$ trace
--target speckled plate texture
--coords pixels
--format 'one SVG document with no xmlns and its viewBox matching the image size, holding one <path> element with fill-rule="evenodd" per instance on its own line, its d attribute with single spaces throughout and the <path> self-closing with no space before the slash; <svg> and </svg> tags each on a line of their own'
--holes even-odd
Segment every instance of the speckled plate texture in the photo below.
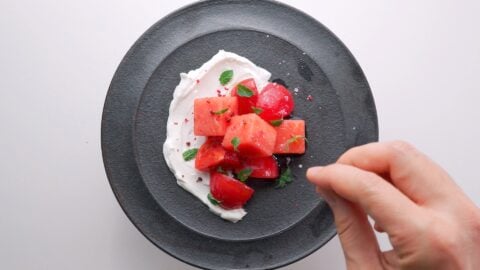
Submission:
<svg viewBox="0 0 480 270">
<path fill-rule="evenodd" d="M 176 11 L 153 25 L 132 47 L 122 61 L 112 80 L 105 103 L 102 122 L 102 147 L 104 162 L 110 184 L 120 204 L 131 221 L 152 243 L 178 259 L 195 266 L 208 269 L 271 269 L 289 264 L 308 255 L 329 241 L 335 234 L 332 214 L 324 201 L 320 198 L 305 178 L 306 169 L 311 166 L 329 164 L 350 147 L 378 140 L 378 129 L 375 105 L 366 78 L 352 55 L 336 36 L 314 19 L 291 7 L 272 1 L 213 0 L 199 2 Z M 165 139 L 169 105 L 175 87 L 180 81 L 179 73 L 198 68 L 221 49 L 233 52 L 245 57 L 272 73 L 272 79 L 294 90 L 295 105 L 294 117 L 306 120 L 308 144 L 306 154 L 292 158 L 291 167 L 295 180 L 284 189 L 274 189 L 272 184 L 254 183 L 255 195 L 246 207 L 248 213 L 243 220 L 235 224 L 223 220 L 211 213 L 206 206 L 176 184 L 176 180 L 163 159 L 162 148 Z"/>
</svg>

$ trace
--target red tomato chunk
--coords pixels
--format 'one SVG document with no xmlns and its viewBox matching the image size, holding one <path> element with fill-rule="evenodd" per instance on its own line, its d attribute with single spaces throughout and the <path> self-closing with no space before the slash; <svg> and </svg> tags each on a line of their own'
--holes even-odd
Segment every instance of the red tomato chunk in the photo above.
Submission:
<svg viewBox="0 0 480 270">
<path fill-rule="evenodd" d="M 239 168 L 241 165 L 240 160 L 237 154 L 233 152 L 225 150 L 221 145 L 222 137 L 209 137 L 205 143 L 201 146 L 196 156 L 195 161 L 195 169 L 202 171 L 208 171 L 215 168 L 219 166 L 225 169 L 230 169 Z"/>
<path fill-rule="evenodd" d="M 238 113 L 241 114 L 245 114 L 252 113 L 253 111 L 252 107 L 255 107 L 258 97 L 258 92 L 254 79 L 247 79 L 242 81 L 238 84 L 232 89 L 231 95 L 234 96 L 238 97 Z M 252 96 L 250 97 L 240 96 L 237 91 L 238 91 L 238 85 L 241 85 L 247 88 L 252 91 Z"/>
<path fill-rule="evenodd" d="M 249 169 L 253 170 L 249 176 L 250 178 L 254 178 L 269 179 L 273 180 L 279 176 L 279 170 L 277 162 L 273 156 L 268 157 L 254 158 L 247 158 L 243 160 L 242 164 L 242 168 L 235 170 L 237 174 L 242 170 Z"/>
<path fill-rule="evenodd" d="M 212 196 L 218 201 L 222 207 L 230 209 L 242 207 L 252 196 L 254 192 L 254 190 L 243 183 L 235 179 L 223 174 L 216 172 L 212 172 L 210 175 L 210 191 Z"/>
<path fill-rule="evenodd" d="M 269 83 L 263 89 L 258 98 L 256 107 L 260 108 L 263 111 L 259 114 L 264 120 L 268 121 L 282 119 L 290 115 L 294 108 L 294 100 L 292 95 L 289 90 L 282 85 L 275 83 Z"/>
</svg>

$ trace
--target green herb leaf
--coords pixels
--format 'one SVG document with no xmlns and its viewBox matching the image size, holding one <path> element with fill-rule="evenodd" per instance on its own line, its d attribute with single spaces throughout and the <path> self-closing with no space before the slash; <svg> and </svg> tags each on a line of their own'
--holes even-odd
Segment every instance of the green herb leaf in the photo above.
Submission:
<svg viewBox="0 0 480 270">
<path fill-rule="evenodd" d="M 252 106 L 251 108 L 254 113 L 258 115 L 262 113 L 263 111 L 263 109 L 256 107 Z"/>
<path fill-rule="evenodd" d="M 278 184 L 274 187 L 277 188 L 282 188 L 293 181 L 291 171 L 289 167 L 287 167 L 282 173 L 276 182 Z"/>
<path fill-rule="evenodd" d="M 243 97 L 248 97 L 248 98 L 253 96 L 254 94 L 254 92 L 249 88 L 241 84 L 238 84 L 237 87 L 237 95 Z"/>
<path fill-rule="evenodd" d="M 223 108 L 225 109 L 222 109 L 218 111 L 214 112 L 214 114 L 218 115 L 222 115 L 223 114 L 229 110 L 228 108 Z"/>
<path fill-rule="evenodd" d="M 291 138 L 288 139 L 285 146 L 287 151 L 289 150 L 289 146 L 293 143 L 297 142 L 300 138 L 301 139 L 305 140 L 305 142 L 307 141 L 305 137 L 306 136 L 298 135 L 292 135 Z"/>
<path fill-rule="evenodd" d="M 183 152 L 183 158 L 185 161 L 189 161 L 195 158 L 196 155 L 198 151 L 198 148 L 194 148 L 187 150 Z"/>
<path fill-rule="evenodd" d="M 270 121 L 271 125 L 276 127 L 280 126 L 283 122 L 283 119 L 277 119 L 279 120 L 274 120 Z"/>
<path fill-rule="evenodd" d="M 221 202 L 214 198 L 210 192 L 207 196 L 207 197 L 210 202 L 211 203 L 216 206 L 220 205 Z"/>
<path fill-rule="evenodd" d="M 305 139 L 306 141 L 305 136 L 299 135 L 292 135 L 291 138 L 290 137 L 287 141 L 287 144 L 290 144 L 296 142 L 300 139 Z"/>
<path fill-rule="evenodd" d="M 242 182 L 245 182 L 249 177 L 252 172 L 252 169 L 250 168 L 246 168 L 244 169 L 243 169 L 237 173 L 237 175 L 238 179 Z"/>
<path fill-rule="evenodd" d="M 221 85 L 225 85 L 230 82 L 233 77 L 233 70 L 226 70 L 221 73 L 219 80 L 221 84 Z"/>
<path fill-rule="evenodd" d="M 238 152 L 238 147 L 240 143 L 240 139 L 238 137 L 234 137 L 231 141 L 232 146 L 233 144 L 234 150 L 234 151 Z"/>
</svg>

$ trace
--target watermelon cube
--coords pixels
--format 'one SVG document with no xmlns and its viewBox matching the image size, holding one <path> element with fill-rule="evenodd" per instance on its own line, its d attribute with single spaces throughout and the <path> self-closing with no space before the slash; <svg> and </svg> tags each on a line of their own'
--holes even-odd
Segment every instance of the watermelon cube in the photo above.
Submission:
<svg viewBox="0 0 480 270">
<path fill-rule="evenodd" d="M 305 153 L 305 124 L 304 120 L 284 120 L 281 125 L 275 128 L 277 133 L 275 146 L 274 151 L 275 154 L 301 154 Z"/>
<path fill-rule="evenodd" d="M 226 131 L 222 144 L 225 149 L 236 151 L 238 152 L 240 156 L 247 157 L 265 157 L 270 156 L 273 154 L 276 138 L 276 131 L 272 126 L 257 115 L 257 114 L 252 113 L 232 117 L 231 122 Z"/>
<path fill-rule="evenodd" d="M 223 136 L 230 121 L 233 116 L 238 114 L 238 104 L 237 97 L 212 97 L 210 98 L 202 98 L 194 100 L 194 134 L 198 136 Z"/>
</svg>

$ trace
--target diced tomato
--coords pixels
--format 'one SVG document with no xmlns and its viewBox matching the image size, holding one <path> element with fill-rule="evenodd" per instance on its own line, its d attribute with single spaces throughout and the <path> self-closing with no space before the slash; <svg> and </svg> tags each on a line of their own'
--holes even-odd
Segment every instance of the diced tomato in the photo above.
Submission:
<svg viewBox="0 0 480 270">
<path fill-rule="evenodd" d="M 223 174 L 216 172 L 211 172 L 210 177 L 210 190 L 211 194 L 215 199 L 219 201 L 221 206 L 228 209 L 239 208 L 243 206 L 252 196 L 255 191 L 242 182 Z"/>
<path fill-rule="evenodd" d="M 233 169 L 241 167 L 241 163 L 237 153 L 230 151 L 225 150 L 221 145 L 223 137 L 208 137 L 205 143 L 199 149 L 195 159 L 195 169 L 202 171 L 208 171 L 217 167 L 220 166 L 224 169 Z"/>
<path fill-rule="evenodd" d="M 229 151 L 225 150 L 225 154 L 223 159 L 220 163 L 219 166 L 220 166 L 225 169 L 233 169 L 240 168 L 242 165 L 237 153 L 232 151 Z"/>
<path fill-rule="evenodd" d="M 253 78 L 249 79 L 247 79 L 242 81 L 238 84 L 232 89 L 231 95 L 234 96 L 238 97 L 238 114 L 245 114 L 252 113 L 253 111 L 252 107 L 255 107 L 258 97 L 258 91 L 255 82 Z M 239 96 L 237 92 L 238 90 L 238 85 L 242 85 L 246 87 L 253 92 L 251 97 Z"/>
<path fill-rule="evenodd" d="M 198 136 L 223 136 L 230 121 L 233 116 L 238 114 L 238 102 L 237 97 L 212 97 L 210 98 L 202 98 L 194 100 L 194 134 Z"/>
<path fill-rule="evenodd" d="M 217 166 L 224 158 L 226 150 L 222 147 L 221 143 L 222 139 L 221 137 L 209 137 L 203 145 L 199 149 L 197 154 L 195 158 L 195 169 L 203 171 L 207 171 L 211 168 Z"/>
<path fill-rule="evenodd" d="M 253 178 L 274 179 L 279 176 L 279 170 L 277 162 L 273 156 L 257 158 L 247 158 L 243 160 L 242 168 L 235 170 L 236 173 L 241 172 L 239 171 L 250 168 L 252 171 L 249 177 Z"/>
<path fill-rule="evenodd" d="M 252 158 L 257 157 L 266 157 L 272 155 L 276 139 L 276 131 L 270 124 L 266 122 L 257 115 L 253 113 L 233 117 L 230 124 L 227 129 L 222 144 L 225 149 L 232 151 L 238 151 L 240 156 Z M 232 140 L 236 141 L 238 145 L 235 150 Z"/>
<path fill-rule="evenodd" d="M 294 108 L 294 102 L 293 97 L 289 90 L 280 84 L 274 83 L 269 83 L 264 87 L 262 91 L 259 95 L 256 106 L 263 111 L 259 114 L 264 120 L 268 121 L 282 119 L 290 115 Z"/>
<path fill-rule="evenodd" d="M 274 153 L 279 154 L 301 154 L 305 153 L 305 120 L 284 120 L 281 125 L 275 128 L 277 132 L 275 147 L 274 149 Z"/>
</svg>

